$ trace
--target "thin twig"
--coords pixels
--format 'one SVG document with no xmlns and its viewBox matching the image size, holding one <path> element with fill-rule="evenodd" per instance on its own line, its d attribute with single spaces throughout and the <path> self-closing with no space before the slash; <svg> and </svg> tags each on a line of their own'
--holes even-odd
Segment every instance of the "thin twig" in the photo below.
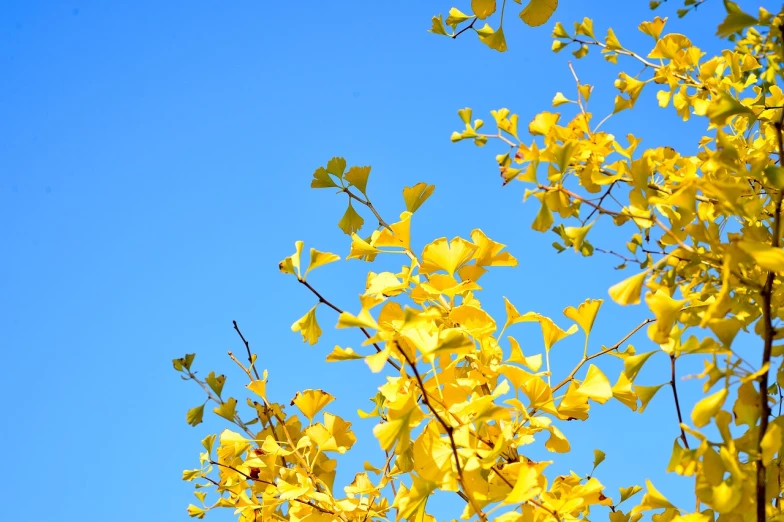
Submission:
<svg viewBox="0 0 784 522">
<path fill-rule="evenodd" d="M 670 384 L 672 389 L 679 425 L 681 437 L 686 449 L 690 449 L 686 434 L 683 428 L 683 420 L 676 385 L 676 358 L 674 353 L 670 354 L 671 368 L 671 379 Z"/>
<path fill-rule="evenodd" d="M 309 283 L 305 280 L 301 278 L 297 280 L 307 288 L 318 298 L 319 302 L 324 304 L 339 314 L 345 313 L 344 311 L 325 298 Z M 391 359 L 387 359 L 387 363 L 399 371 L 401 367 Z M 365 336 L 369 339 L 373 336 L 363 327 L 359 328 Z M 376 343 L 372 344 L 379 354 L 382 350 L 380 346 Z"/>
<path fill-rule="evenodd" d="M 239 329 L 236 320 L 232 320 L 234 330 L 237 332 L 244 344 L 246 349 L 250 366 L 253 370 L 255 376 L 257 380 L 260 380 L 260 377 L 255 365 L 254 361 L 252 357 L 252 353 L 250 348 L 249 343 L 245 338 Z"/>
</svg>

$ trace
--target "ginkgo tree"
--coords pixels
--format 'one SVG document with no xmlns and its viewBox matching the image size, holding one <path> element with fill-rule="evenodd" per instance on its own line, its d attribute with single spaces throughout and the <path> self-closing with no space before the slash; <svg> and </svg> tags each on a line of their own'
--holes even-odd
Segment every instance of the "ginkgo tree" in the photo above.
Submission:
<svg viewBox="0 0 784 522">
<path fill-rule="evenodd" d="M 728 44 L 723 52 L 709 57 L 682 34 L 667 33 L 664 17 L 642 22 L 638 29 L 650 38 L 648 49 L 625 48 L 622 32 L 606 28 L 601 39 L 588 18 L 570 28 L 555 23 L 552 51 L 572 49 L 575 59 L 593 59 L 592 48 L 613 64 L 644 68 L 633 76 L 621 70 L 611 87 L 586 85 L 576 75 L 572 96 L 554 92 L 553 110 L 540 112 L 526 127 L 505 107 L 492 112 L 492 132 L 466 108 L 458 112 L 462 125 L 451 140 L 498 145 L 496 160 L 504 186 L 519 180 L 540 207 L 531 228 L 554 236 L 556 250 L 575 250 L 577 257 L 607 253 L 634 273 L 608 289 L 610 298 L 621 305 L 643 305 L 650 311 L 650 318 L 628 329 L 615 342 L 590 337 L 604 301 L 595 298 L 565 309 L 562 318 L 549 318 L 504 300 L 505 315 L 493 318 L 480 301 L 487 271 L 513 269 L 518 261 L 478 228 L 465 237 L 434 239 L 418 252 L 410 242 L 417 211 L 435 191 L 425 182 L 404 189 L 398 218 L 383 217 L 371 201 L 368 185 L 371 169 L 335 157 L 314 172 L 311 187 L 342 196 L 347 208 L 337 224 L 351 238 L 347 258 L 373 264 L 379 257 L 405 261 L 394 271 L 369 269 L 358 303 L 349 312 L 321 293 L 312 276 L 341 258 L 296 241 L 294 253 L 281 261 L 279 271 L 312 294 L 314 306 L 291 326 L 305 343 L 317 344 L 325 321 L 358 333 L 364 341 L 357 349 L 335 346 L 325 358 L 330 365 L 359 360 L 379 378 L 377 388 L 367 390 L 375 407 L 361 416 L 374 420 L 378 449 L 348 484 L 336 484 L 337 458 L 357 442 L 349 421 L 329 412 L 332 394 L 306 387 L 286 401 L 266 394 L 267 377 L 236 322 L 234 326 L 246 353 L 230 357 L 247 379 L 248 395 L 240 401 L 223 395 L 225 375 L 197 375 L 193 353 L 173 361 L 175 370 L 202 387 L 207 401 L 186 413 L 190 425 L 201 423 L 207 403 L 230 427 L 204 439 L 198 467 L 183 472 L 183 479 L 194 482 L 198 502 L 187 509 L 199 519 L 215 508 L 233 508 L 241 521 L 262 520 L 322 521 L 433 520 L 426 501 L 438 490 L 455 495 L 456 516 L 463 519 L 548 522 L 608 518 L 613 522 L 635 521 L 649 514 L 656 522 L 718 522 L 782 520 L 781 454 L 784 430 L 780 407 L 784 393 L 784 328 L 782 201 L 784 197 L 784 93 L 779 86 L 784 55 L 784 14 L 759 9 L 752 14 L 725 0 L 727 14 L 717 32 Z M 590 421 L 591 408 L 614 400 L 641 413 L 660 390 L 668 388 L 678 414 L 667 471 L 693 479 L 696 506 L 675 506 L 649 481 L 608 492 L 597 469 L 606 455 L 597 450 L 591 475 L 554 475 L 548 471 L 552 461 L 530 459 L 527 449 L 540 440 L 555 460 L 567 458 L 571 445 L 561 429 L 565 421 Z M 602 130 L 590 111 L 591 97 L 616 89 L 613 113 L 634 110 L 644 90 L 655 90 L 659 107 L 704 123 L 705 132 L 694 155 L 668 147 L 644 148 L 631 129 L 622 139 Z M 490 33 L 474 26 L 498 11 L 495 1 L 473 0 L 470 15 L 453 8 L 446 22 L 436 16 L 432 32 L 456 36 L 470 27 L 493 49 L 504 51 L 502 24 Z M 689 405 L 679 402 L 675 365 L 686 356 L 704 360 L 703 397 Z M 585 351 L 567 375 L 551 371 L 550 351 L 571 334 L 585 336 Z M 648 360 L 660 351 L 670 359 L 670 380 L 652 387 L 635 381 Z M 542 350 L 525 354 L 510 327 L 523 322 L 539 324 Z M 528 25 L 544 23 L 558 7 L 555 0 L 531 0 L 519 13 Z M 618 246 L 596 244 L 595 231 L 601 226 L 617 228 Z M 646 334 L 658 349 L 640 354 L 626 343 L 632 336 Z M 732 347 L 740 334 L 756 339 L 756 360 Z M 607 376 L 601 362 L 612 356 L 623 360 L 623 371 Z M 681 16 L 703 2 L 686 0 Z"/>
</svg>

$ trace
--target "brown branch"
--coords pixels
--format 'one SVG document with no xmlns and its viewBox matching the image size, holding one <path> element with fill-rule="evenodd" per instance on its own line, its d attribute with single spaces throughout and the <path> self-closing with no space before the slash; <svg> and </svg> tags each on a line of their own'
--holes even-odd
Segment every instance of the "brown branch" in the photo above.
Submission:
<svg viewBox="0 0 784 522">
<path fill-rule="evenodd" d="M 681 437 L 686 449 L 690 449 L 689 445 L 683 426 L 683 421 L 676 384 L 676 358 L 674 354 L 670 354 L 671 368 L 671 379 L 670 384 L 672 389 L 679 425 Z"/>
<path fill-rule="evenodd" d="M 238 327 L 236 320 L 232 320 L 233 327 L 243 342 L 247 351 L 248 359 L 250 366 L 253 370 L 255 376 L 257 380 L 261 380 L 252 357 L 252 353 L 250 348 L 249 343 L 243 335 Z"/>
<path fill-rule="evenodd" d="M 348 189 L 350 188 L 346 187 L 341 190 L 347 194 L 350 199 L 353 199 L 370 209 L 374 215 L 377 219 L 380 226 L 387 229 L 391 232 L 392 230 L 391 228 L 380 215 L 368 198 L 367 200 L 361 198 Z"/>
<path fill-rule="evenodd" d="M 618 349 L 625 342 L 646 325 L 655 321 L 656 319 L 648 318 L 637 326 L 614 345 L 605 348 L 591 355 L 583 357 L 577 365 L 566 378 L 553 388 L 552 389 L 552 393 L 554 393 L 561 388 L 573 380 L 576 374 L 585 363 L 600 356 Z"/>
<path fill-rule="evenodd" d="M 760 423 L 758 439 L 759 454 L 756 461 L 757 481 L 756 489 L 757 517 L 757 522 L 766 522 L 766 467 L 762 459 L 762 442 L 768 427 L 770 413 L 770 406 L 768 400 L 768 369 L 759 376 L 760 412 Z M 776 277 L 775 271 L 770 270 L 767 274 L 765 284 L 761 293 L 762 301 L 764 329 L 763 334 L 764 344 L 761 368 L 769 366 L 774 338 L 776 333 L 773 324 L 773 288 Z M 774 218 L 772 226 L 772 241 L 771 246 L 775 249 L 780 249 L 780 235 L 782 198 L 784 198 L 784 191 L 780 191 L 779 196 L 775 201 Z M 777 135 L 779 159 L 784 164 L 784 139 L 782 135 L 782 126 L 784 122 L 784 110 L 775 127 Z"/>
<path fill-rule="evenodd" d="M 487 517 L 475 502 L 473 498 L 468 494 L 468 490 L 463 476 L 463 472 L 458 453 L 456 442 L 454 436 L 454 428 L 445 421 L 432 405 L 428 394 L 425 388 L 424 383 L 414 361 L 411 360 L 404 350 L 398 349 L 412 370 L 422 392 L 422 397 L 425 404 L 432 413 L 437 421 L 442 427 L 450 439 L 450 443 L 456 465 L 459 481 L 466 493 L 466 498 L 470 506 L 483 522 L 487 522 Z"/>
<path fill-rule="evenodd" d="M 460 35 L 473 27 L 476 22 L 478 18 L 474 17 L 470 24 L 462 29 L 451 36 L 452 39 L 455 39 Z"/>
<path fill-rule="evenodd" d="M 234 467 L 210 460 L 209 463 L 235 472 L 247 479 L 253 482 L 267 485 L 276 486 L 274 482 L 267 481 L 262 479 L 254 478 L 241 471 Z M 330 510 L 300 499 L 295 498 L 290 500 L 292 500 L 316 509 L 326 514 L 337 515 L 335 512 Z"/>
<path fill-rule="evenodd" d="M 321 302 L 339 314 L 344 313 L 341 309 L 329 301 L 304 279 L 298 277 L 298 281 L 311 291 L 318 299 L 320 304 Z M 387 359 L 387 363 L 399 371 L 401 367 L 391 359 Z M 360 327 L 360 329 L 365 336 L 369 339 L 372 337 L 368 331 L 364 327 Z M 373 343 L 374 347 L 379 354 L 382 350 L 377 343 Z"/>
</svg>

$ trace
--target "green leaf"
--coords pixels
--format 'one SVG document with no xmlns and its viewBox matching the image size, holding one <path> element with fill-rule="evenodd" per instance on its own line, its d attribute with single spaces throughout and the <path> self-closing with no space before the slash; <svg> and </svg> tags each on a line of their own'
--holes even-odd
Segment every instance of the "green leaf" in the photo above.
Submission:
<svg viewBox="0 0 784 522">
<path fill-rule="evenodd" d="M 205 379 L 205 381 L 209 386 L 216 394 L 219 398 L 221 396 L 222 390 L 225 383 L 226 379 L 225 375 L 220 375 L 216 377 L 215 372 L 211 372 Z"/>
<path fill-rule="evenodd" d="M 183 369 L 189 371 L 191 367 L 192 363 L 195 358 L 196 354 L 195 353 L 191 354 L 187 354 L 182 358 L 172 360 L 175 370 L 179 371 L 183 371 Z"/>
<path fill-rule="evenodd" d="M 230 421 L 234 421 L 234 417 L 236 413 L 237 400 L 233 398 L 229 398 L 229 399 L 217 407 L 213 409 L 213 412 L 222 417 Z"/>
<path fill-rule="evenodd" d="M 189 409 L 186 415 L 186 419 L 188 424 L 195 427 L 202 422 L 205 405 L 203 404 L 199 406 Z"/>
<path fill-rule="evenodd" d="M 362 167 L 354 166 L 345 174 L 344 179 L 351 185 L 357 188 L 363 195 L 367 196 L 366 191 L 367 183 L 371 167 L 367 166 Z"/>
<path fill-rule="evenodd" d="M 423 182 L 420 182 L 411 187 L 405 187 L 403 191 L 403 196 L 407 211 L 414 212 L 432 195 L 435 189 L 435 185 L 429 185 Z"/>
<path fill-rule="evenodd" d="M 345 234 L 350 235 L 360 230 L 365 220 L 358 214 L 351 203 L 350 201 L 345 213 L 339 222 L 338 225 Z"/>
</svg>

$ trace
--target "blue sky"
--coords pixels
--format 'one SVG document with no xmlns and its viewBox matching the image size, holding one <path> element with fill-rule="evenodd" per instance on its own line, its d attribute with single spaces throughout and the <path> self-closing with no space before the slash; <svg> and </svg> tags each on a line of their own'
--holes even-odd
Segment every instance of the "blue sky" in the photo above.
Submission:
<svg viewBox="0 0 784 522">
<path fill-rule="evenodd" d="M 197 467 L 201 437 L 224 428 L 216 419 L 191 429 L 185 422 L 185 411 L 203 400 L 199 388 L 176 377 L 169 360 L 196 351 L 196 368 L 229 373 L 228 392 L 245 384 L 225 353 L 242 348 L 230 325 L 237 320 L 271 374 L 269 394 L 286 404 L 298 389 L 324 388 L 339 398 L 331 410 L 353 420 L 381 381 L 360 363 L 326 367 L 323 358 L 333 345 L 360 347 L 356 332 L 332 330 L 336 317 L 318 309 L 325 335 L 316 347 L 305 346 L 289 326 L 316 302 L 304 288 L 277 272 L 277 262 L 292 252 L 294 240 L 346 256 L 349 244 L 336 225 L 346 203 L 330 193 L 308 189 L 313 170 L 338 154 L 351 164 L 372 165 L 369 194 L 388 221 L 403 210 L 401 189 L 422 180 L 438 187 L 414 220 L 415 244 L 480 228 L 521 260 L 518 269 L 498 269 L 483 280 L 487 307 L 501 312 L 504 294 L 522 311 L 536 310 L 568 326 L 560 311 L 589 297 L 605 297 L 607 287 L 630 273 L 618 274 L 609 258 L 580 259 L 570 252 L 559 255 L 549 246 L 554 237 L 529 230 L 537 207 L 522 204 L 522 184 L 501 188 L 493 158 L 500 148 L 450 143 L 449 134 L 461 125 L 455 111 L 467 105 L 488 121 L 491 108 L 510 107 L 525 122 L 549 105 L 555 91 L 574 92 L 566 54 L 549 53 L 551 24 L 532 30 L 511 17 L 506 24 L 510 51 L 502 55 L 483 47 L 472 35 L 455 41 L 426 33 L 431 15 L 449 10 L 449 1 L 382 4 L 374 2 L 126 2 L 9 0 L 0 19 L 0 219 L 3 260 L 0 282 L 0 365 L 5 371 L 5 406 L 0 441 L 5 449 L 0 520 L 185 520 L 192 486 L 180 481 L 181 469 Z M 648 476 L 677 504 L 692 506 L 688 482 L 663 473 L 677 429 L 671 395 L 664 389 L 642 417 L 617 404 L 594 408 L 589 423 L 565 426 L 575 451 L 553 469 L 588 473 L 594 447 L 608 454 L 598 476 L 609 488 L 643 483 Z M 655 110 L 650 91 L 643 108 L 611 120 L 605 128 L 620 135 L 637 132 L 648 146 L 667 144 L 688 152 L 695 148 L 699 126 L 681 124 L 672 111 Z M 610 10 L 607 3 L 563 0 L 555 18 L 569 24 L 585 15 L 593 17 L 598 35 L 611 25 L 623 44 L 646 52 L 651 42 L 634 28 L 653 16 L 641 0 Z M 314 272 L 312 283 L 343 308 L 355 310 L 367 267 L 351 261 Z M 611 109 L 617 68 L 596 57 L 574 63 L 582 81 L 595 84 L 596 115 Z M 671 16 L 669 30 L 687 33 L 699 47 L 716 50 L 712 35 L 720 19 L 721 3 L 713 0 L 682 22 Z M 593 336 L 595 346 L 613 343 L 645 317 L 643 309 L 621 309 L 606 303 Z M 354 424 L 361 440 L 341 465 L 344 484 L 365 458 L 378 463 L 377 442 L 369 438 L 372 420 Z M 553 354 L 555 371 L 569 369 L 581 354 L 581 339 L 558 345 Z M 654 385 L 668 380 L 665 356 L 645 368 L 638 381 Z M 541 336 L 535 327 L 512 331 L 527 351 L 541 349 Z M 434 502 L 434 515 L 450 516 L 448 499 Z M 694 380 L 680 384 L 687 401 L 701 385 Z M 641 350 L 654 349 L 643 333 L 632 341 Z M 627 463 L 642 453 L 647 457 L 632 469 Z M 674 15 L 675 1 L 658 12 Z"/>
</svg>

